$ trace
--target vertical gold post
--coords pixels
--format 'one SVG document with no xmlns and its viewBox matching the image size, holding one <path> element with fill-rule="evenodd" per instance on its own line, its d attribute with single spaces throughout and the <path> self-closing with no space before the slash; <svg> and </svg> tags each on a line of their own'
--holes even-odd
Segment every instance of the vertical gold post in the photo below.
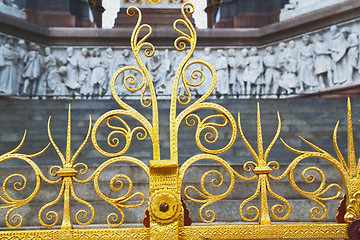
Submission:
<svg viewBox="0 0 360 240">
<path fill-rule="evenodd" d="M 269 211 L 267 196 L 267 175 L 265 174 L 261 174 L 259 175 L 260 187 L 260 216 L 259 223 L 264 225 L 266 224 L 270 224 L 271 222 L 270 218 Z"/>
<path fill-rule="evenodd" d="M 149 207 L 148 207 L 150 215 L 150 240 L 177 240 L 179 235 L 179 220 L 183 211 L 181 206 L 180 193 L 178 189 L 178 165 L 177 160 L 152 160 L 150 163 L 150 192 Z"/>
<path fill-rule="evenodd" d="M 63 184 L 65 184 L 64 197 L 64 203 L 63 218 L 62 222 L 61 229 L 71 229 L 73 228 L 71 220 L 70 205 L 70 190 L 71 178 L 69 177 L 64 177 Z"/>
</svg>

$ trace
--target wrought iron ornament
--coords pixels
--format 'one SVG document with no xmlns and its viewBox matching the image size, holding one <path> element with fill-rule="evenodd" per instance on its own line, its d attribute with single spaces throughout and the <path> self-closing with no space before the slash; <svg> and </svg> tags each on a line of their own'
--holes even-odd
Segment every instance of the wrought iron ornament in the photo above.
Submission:
<svg viewBox="0 0 360 240">
<path fill-rule="evenodd" d="M 241 126 L 240 113 L 237 122 L 228 110 L 218 104 L 205 101 L 213 92 L 217 83 L 216 72 L 210 64 L 201 60 L 190 60 L 194 53 L 197 40 L 196 31 L 186 15 L 194 12 L 193 4 L 185 3 L 182 8 L 183 19 L 177 19 L 172 26 L 180 36 L 174 42 L 175 50 L 187 52 L 178 68 L 173 82 L 170 107 L 170 159 L 160 159 L 159 118 L 156 94 L 150 74 L 140 56 L 154 57 L 155 47 L 147 40 L 153 30 L 148 24 L 142 24 L 142 16 L 139 8 L 131 7 L 126 11 L 129 17 L 139 17 L 131 37 L 131 47 L 138 66 L 126 66 L 118 70 L 112 79 L 110 88 L 114 99 L 121 108 L 104 113 L 91 128 L 92 122 L 90 117 L 88 131 L 83 142 L 75 154 L 71 156 L 71 107 L 69 107 L 66 150 L 65 154 L 61 153 L 52 136 L 50 128 L 50 117 L 48 124 L 48 133 L 50 144 L 38 153 L 30 155 L 18 153 L 24 142 L 26 133 L 18 147 L 11 151 L 0 156 L 0 164 L 13 159 L 19 159 L 30 165 L 35 174 L 35 189 L 26 199 L 13 199 L 8 192 L 10 179 L 21 179 L 14 183 L 13 188 L 17 191 L 23 191 L 27 184 L 27 178 L 20 174 L 12 174 L 3 181 L 0 209 L 7 210 L 5 217 L 6 226 L 12 229 L 16 229 L 22 226 L 23 220 L 22 216 L 13 212 L 31 202 L 39 192 L 42 182 L 49 184 L 61 184 L 60 192 L 54 200 L 42 206 L 38 214 L 40 225 L 50 228 L 60 224 L 61 215 L 61 229 L 18 231 L 0 231 L 1 239 L 83 239 L 190 239 L 321 239 L 344 238 L 358 239 L 360 211 L 360 167 L 356 161 L 354 148 L 350 100 L 348 100 L 348 156 L 346 161 L 337 144 L 337 131 L 339 123 L 334 127 L 333 142 L 336 153 L 335 157 L 304 139 L 301 139 L 315 150 L 303 151 L 294 149 L 281 140 L 289 150 L 299 155 L 291 163 L 282 173 L 272 175 L 279 170 L 279 162 L 268 160 L 269 153 L 279 137 L 281 129 L 281 121 L 279 112 L 277 130 L 273 139 L 268 147 L 264 149 L 261 125 L 260 106 L 257 106 L 257 152 L 248 141 Z M 301 195 L 313 201 L 316 205 L 309 210 L 309 216 L 314 221 L 323 221 L 327 214 L 327 208 L 323 202 L 340 198 L 342 194 L 342 188 L 336 184 L 326 184 L 326 175 L 316 166 L 307 167 L 302 173 L 302 179 L 305 183 L 312 184 L 316 178 L 310 171 L 316 171 L 320 177 L 320 186 L 313 191 L 306 191 L 300 188 L 295 180 L 295 170 L 299 163 L 308 158 L 320 158 L 332 164 L 341 176 L 346 196 L 338 218 L 342 223 L 280 224 L 292 214 L 292 208 L 288 200 L 272 190 L 269 180 L 278 181 L 288 177 L 290 186 Z M 121 197 L 113 198 L 106 196 L 99 188 L 99 178 L 105 169 L 119 162 L 124 162 L 136 165 L 145 172 L 149 179 L 149 197 L 147 203 L 147 216 L 144 220 L 145 228 L 119 228 L 125 221 L 124 208 L 138 208 L 146 203 L 146 194 L 141 192 L 133 192 L 133 183 L 131 177 L 120 173 L 112 177 L 109 184 L 111 191 L 121 192 L 125 183 L 130 187 Z M 185 204 L 180 197 L 183 188 L 183 196 L 189 201 L 201 204 L 198 214 L 203 223 L 210 223 L 216 221 L 216 213 L 210 209 L 211 205 L 227 197 L 234 189 L 236 179 L 247 182 L 257 181 L 256 189 L 252 195 L 239 204 L 239 217 L 246 222 L 259 222 L 256 224 L 187 226 L 192 223 Z M 100 198 L 114 207 L 115 211 L 107 216 L 106 221 L 111 228 L 105 229 L 73 229 L 74 218 L 77 225 L 89 225 L 94 221 L 95 210 L 92 205 L 75 194 L 74 182 L 81 184 L 93 183 L 95 191 Z M 202 160 L 212 161 L 221 165 L 229 176 L 229 185 L 224 192 L 219 194 L 211 193 L 207 188 L 207 182 L 212 175 L 211 186 L 217 188 L 224 185 L 224 174 L 217 170 L 210 170 L 203 174 L 200 181 L 200 189 L 194 186 L 182 186 L 185 175 L 190 167 Z M 179 167 L 178 160 L 178 143 L 179 127 L 183 122 L 189 127 L 196 128 L 195 138 L 197 146 L 202 153 L 191 157 Z M 240 138 L 254 159 L 244 164 L 244 171 L 252 176 L 243 176 L 218 155 L 227 152 L 234 144 L 239 133 Z M 109 159 L 96 168 L 89 177 L 86 163 L 74 163 L 90 138 L 93 145 L 97 151 Z M 150 138 L 153 148 L 153 157 L 148 166 L 140 160 L 126 155 L 134 137 L 141 141 Z M 49 173 L 54 180 L 47 178 L 33 159 L 45 152 L 50 145 L 56 150 L 62 165 L 52 167 Z M 151 121 L 119 97 L 116 88 L 121 85 L 131 92 L 141 92 L 140 102 L 143 108 L 151 109 Z M 231 135 L 224 147 L 208 148 L 219 139 L 219 131 L 223 128 L 231 128 Z M 212 81 L 204 95 L 197 99 L 193 98 L 191 88 L 196 88 L 204 84 L 205 78 L 210 76 Z M 105 141 L 109 148 L 99 146 L 98 133 L 104 124 L 110 131 Z M 70 197 L 87 208 L 71 216 Z M 63 214 L 48 209 L 52 206 L 59 203 L 63 199 Z M 133 118 L 141 125 L 133 128 L 126 122 L 126 118 Z M 269 207 L 268 195 L 281 203 Z M 208 109 L 206 117 L 197 113 L 203 109 Z M 178 94 L 180 84 L 184 87 L 185 94 Z M 140 200 L 132 205 L 127 202 L 135 198 Z M 259 197 L 260 206 L 256 206 L 253 201 Z M 119 134 L 125 142 L 121 149 Z M 84 175 L 85 179 L 76 178 L 79 174 Z M 204 69 L 210 73 L 205 75 Z"/>
</svg>

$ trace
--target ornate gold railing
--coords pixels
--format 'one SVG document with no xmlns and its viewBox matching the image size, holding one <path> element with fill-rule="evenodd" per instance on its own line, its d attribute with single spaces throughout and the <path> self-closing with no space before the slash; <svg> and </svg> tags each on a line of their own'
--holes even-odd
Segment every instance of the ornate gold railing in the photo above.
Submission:
<svg viewBox="0 0 360 240">
<path fill-rule="evenodd" d="M 298 155 L 282 173 L 272 175 L 280 170 L 278 161 L 268 161 L 269 153 L 280 135 L 281 121 L 279 113 L 277 131 L 266 151 L 263 144 L 259 104 L 257 111 L 257 152 L 249 142 L 243 133 L 239 113 L 237 122 L 228 110 L 218 104 L 206 101 L 215 89 L 217 82 L 216 72 L 210 64 L 201 60 L 190 60 L 195 50 L 196 42 L 196 32 L 186 14 L 191 14 L 194 9 L 190 3 L 185 3 L 182 9 L 183 19 L 175 20 L 173 27 L 180 35 L 174 42 L 175 49 L 180 52 L 190 48 L 181 62 L 176 73 L 173 84 L 170 107 L 170 159 L 160 159 L 159 127 L 159 118 L 156 94 L 150 74 L 140 56 L 151 57 L 155 54 L 155 47 L 146 40 L 151 34 L 152 30 L 149 25 L 141 23 L 141 11 L 133 6 L 126 11 L 131 18 L 138 14 L 138 20 L 131 38 L 131 46 L 138 66 L 126 66 L 116 72 L 111 83 L 111 92 L 120 109 L 110 111 L 102 115 L 93 125 L 90 117 L 88 131 L 81 146 L 71 156 L 71 108 L 69 108 L 66 151 L 62 154 L 51 134 L 50 117 L 48 123 L 49 145 L 36 154 L 23 154 L 19 152 L 25 140 L 26 132 L 18 147 L 0 156 L 0 164 L 13 159 L 22 160 L 33 169 L 35 176 L 35 188 L 25 199 L 15 199 L 8 193 L 10 181 L 16 191 L 23 191 L 27 185 L 27 178 L 21 174 L 12 174 L 3 181 L 0 209 L 6 211 L 5 218 L 6 225 L 10 230 L 0 232 L 1 239 L 166 239 L 288 239 L 299 238 L 306 239 L 359 238 L 360 196 L 360 167 L 355 158 L 350 100 L 348 102 L 348 156 L 346 161 L 337 144 L 337 133 L 339 122 L 335 127 L 333 135 L 333 143 L 336 153 L 336 158 L 305 139 L 301 139 L 315 150 L 303 151 L 292 148 L 281 139 L 287 148 Z M 244 222 L 238 225 L 207 225 L 189 226 L 188 212 L 181 198 L 181 189 L 184 189 L 183 196 L 189 201 L 201 204 L 198 215 L 203 223 L 213 223 L 216 218 L 214 210 L 204 210 L 209 206 L 227 197 L 234 189 L 236 180 L 246 182 L 257 181 L 256 188 L 251 196 L 239 203 L 239 214 Z M 126 182 L 128 189 L 122 197 L 112 198 L 103 193 L 99 185 L 99 179 L 104 170 L 123 162 L 133 164 L 141 168 L 149 178 L 149 199 L 143 192 L 133 192 L 133 180 L 125 174 L 116 174 L 110 181 L 110 190 L 120 193 Z M 37 217 L 41 226 L 51 228 L 51 230 L 16 230 L 23 224 L 23 216 L 13 212 L 30 203 L 38 194 L 42 183 L 61 185 L 58 197 L 41 207 Z M 317 204 L 309 212 L 312 223 L 281 223 L 289 218 L 292 213 L 292 207 L 288 200 L 272 190 L 269 180 L 279 181 L 287 178 L 294 191 Z M 92 182 L 96 193 L 100 198 L 117 210 L 108 215 L 106 221 L 110 228 L 100 229 L 73 228 L 73 223 L 84 226 L 91 224 L 96 216 L 94 207 L 75 193 L 74 182 L 81 185 Z M 326 184 L 326 175 L 316 166 L 307 167 L 302 173 L 302 180 L 306 183 L 314 183 L 315 175 L 308 172 L 315 171 L 320 177 L 320 184 L 316 190 L 306 191 L 299 187 L 295 180 L 295 170 L 300 162 L 308 158 L 317 158 L 325 160 L 333 166 L 341 176 L 344 189 L 337 184 Z M 224 182 L 224 174 L 217 170 L 206 171 L 201 178 L 200 187 L 192 186 L 183 186 L 185 174 L 192 165 L 203 160 L 209 160 L 221 165 L 229 176 L 229 185 L 225 192 L 217 194 L 208 191 L 206 181 L 211 174 L 217 176 L 210 181 L 212 187 L 221 187 Z M 178 143 L 179 127 L 183 122 L 189 127 L 196 128 L 195 138 L 197 146 L 203 153 L 191 157 L 179 167 L 178 160 Z M 238 134 L 254 160 L 244 164 L 243 169 L 247 175 L 242 175 L 219 155 L 229 150 L 235 143 Z M 76 163 L 76 159 L 90 138 L 93 145 L 98 152 L 109 158 L 94 170 L 93 174 L 88 174 L 88 166 L 84 163 Z M 141 141 L 150 138 L 153 148 L 153 158 L 148 166 L 140 160 L 126 155 L 134 137 Z M 124 208 L 140 208 L 147 202 L 147 216 L 144 220 L 145 228 L 122 228 L 125 219 Z M 151 121 L 120 98 L 115 90 L 121 86 L 132 92 L 141 92 L 141 104 L 144 108 L 151 109 Z M 50 177 L 46 176 L 33 159 L 45 152 L 51 146 L 55 149 L 63 166 L 53 166 L 49 172 Z M 344 190 L 345 196 L 336 220 L 340 223 L 320 223 L 327 216 L 327 208 L 324 202 L 340 198 Z M 219 130 L 226 127 L 231 128 L 231 134 L 225 146 L 210 148 L 209 145 L 216 143 L 219 137 Z M 197 99 L 193 98 L 191 89 L 204 85 L 207 77 L 211 77 L 212 81 L 204 95 Z M 107 127 L 110 131 L 106 139 L 108 148 L 104 148 L 98 143 L 99 139 L 98 133 L 104 129 L 100 126 Z M 75 214 L 71 213 L 71 198 L 86 207 Z M 63 210 L 61 214 L 49 208 L 59 203 L 63 198 Z M 127 123 L 126 118 L 131 118 L 141 125 L 133 128 Z M 269 206 L 268 197 L 274 198 L 281 203 Z M 198 114 L 198 110 L 208 109 L 206 116 Z M 186 94 L 178 94 L 181 84 Z M 140 32 L 146 28 L 144 36 L 139 40 Z M 124 139 L 124 144 L 121 148 L 119 135 Z M 253 203 L 255 199 L 259 199 L 259 205 Z M 55 228 L 61 221 L 61 229 Z M 177 104 L 183 106 L 179 110 Z M 77 177 L 82 174 L 84 179 Z M 272 219 L 278 223 L 271 223 Z"/>
</svg>

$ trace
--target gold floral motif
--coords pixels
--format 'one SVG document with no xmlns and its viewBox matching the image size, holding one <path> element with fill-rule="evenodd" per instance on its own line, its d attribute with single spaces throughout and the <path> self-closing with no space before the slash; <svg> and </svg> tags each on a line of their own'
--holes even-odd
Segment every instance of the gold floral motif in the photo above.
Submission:
<svg viewBox="0 0 360 240">
<path fill-rule="evenodd" d="M 86 222 L 79 221 L 79 218 L 86 219 L 88 216 L 88 212 L 84 210 L 77 211 L 75 219 L 79 225 L 87 225 L 91 223 L 95 216 L 95 211 L 92 205 L 86 201 L 79 198 L 75 193 L 73 181 L 77 181 L 76 177 L 79 173 L 83 175 L 87 173 L 88 167 L 83 163 L 74 164 L 76 159 L 86 144 L 90 136 L 91 128 L 91 116 L 90 116 L 88 132 L 82 144 L 72 157 L 71 154 L 71 106 L 69 103 L 68 117 L 67 140 L 65 157 L 60 151 L 53 139 L 50 128 L 50 124 L 51 116 L 48 121 L 48 135 L 51 143 L 60 158 L 63 166 L 62 167 L 54 166 L 50 169 L 50 175 L 54 177 L 60 177 L 57 181 L 44 180 L 48 183 L 55 184 L 62 182 L 61 188 L 57 198 L 53 201 L 43 206 L 40 210 L 38 215 L 39 221 L 43 226 L 49 227 L 54 226 L 58 223 L 59 217 L 55 211 L 50 211 L 46 213 L 46 219 L 53 222 L 48 224 L 43 221 L 42 216 L 46 209 L 58 203 L 63 197 L 64 199 L 63 218 L 61 226 L 62 229 L 72 229 L 72 224 L 70 210 L 70 195 L 75 200 L 89 208 L 91 215 L 90 219 Z M 80 171 L 76 170 L 77 167 L 83 167 Z"/>
<path fill-rule="evenodd" d="M 242 140 L 249 151 L 255 160 L 255 162 L 249 162 L 245 163 L 244 168 L 245 171 L 250 171 L 250 165 L 254 166 L 253 172 L 258 179 L 257 189 L 253 195 L 241 203 L 239 210 L 240 216 L 246 221 L 256 221 L 259 217 L 259 224 L 269 224 L 271 223 L 267 198 L 267 194 L 280 201 L 283 205 L 277 204 L 271 207 L 271 216 L 277 220 L 285 220 L 291 215 L 291 207 L 289 203 L 286 199 L 275 193 L 271 190 L 268 178 L 272 178 L 270 173 L 274 170 L 279 170 L 279 164 L 275 161 L 267 162 L 268 155 L 279 136 L 281 129 L 281 122 L 279 112 L 278 115 L 278 126 L 277 131 L 272 141 L 264 153 L 263 146 L 262 132 L 261 127 L 260 108 L 258 103 L 257 108 L 257 137 L 258 153 L 253 149 L 245 137 L 241 127 L 240 118 L 240 113 L 238 117 L 239 127 L 239 132 Z M 250 215 L 256 215 L 250 219 L 243 214 L 243 209 L 245 205 L 259 196 L 260 194 L 260 212 L 256 206 L 251 206 L 247 207 L 246 212 Z M 275 214 L 278 213 L 284 213 L 285 209 L 286 209 L 284 216 L 280 217 Z"/>
</svg>

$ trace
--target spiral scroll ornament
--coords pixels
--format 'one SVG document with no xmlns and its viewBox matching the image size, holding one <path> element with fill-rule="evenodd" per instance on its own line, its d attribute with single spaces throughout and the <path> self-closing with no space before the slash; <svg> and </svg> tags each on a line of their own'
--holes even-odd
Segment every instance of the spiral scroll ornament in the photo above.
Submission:
<svg viewBox="0 0 360 240">
<path fill-rule="evenodd" d="M 19 214 L 13 214 L 14 211 L 26 205 L 32 201 L 36 197 L 40 190 L 41 184 L 41 180 L 46 180 L 46 178 L 43 174 L 41 170 L 31 158 L 35 158 L 45 152 L 49 145 L 39 152 L 35 154 L 30 155 L 18 153 L 25 141 L 26 135 L 26 130 L 23 137 L 23 138 L 19 145 L 11 151 L 0 156 L 0 164 L 15 159 L 20 160 L 24 162 L 30 166 L 34 172 L 36 181 L 35 186 L 31 193 L 27 197 L 22 199 L 18 199 L 10 195 L 8 191 L 9 189 L 9 183 L 12 179 L 15 181 L 12 186 L 13 189 L 18 192 L 22 191 L 26 189 L 28 185 L 28 181 L 26 177 L 22 174 L 12 174 L 6 177 L 2 185 L 2 192 L 3 196 L 0 195 L 0 201 L 3 203 L 0 209 L 8 209 L 5 216 L 5 222 L 7 226 L 12 229 L 15 229 L 22 226 L 23 221 L 23 217 Z"/>
<path fill-rule="evenodd" d="M 145 57 L 152 57 L 155 53 L 155 48 L 151 43 L 146 41 L 152 32 L 152 28 L 147 24 L 141 24 L 142 18 L 141 11 L 136 7 L 131 7 L 127 9 L 127 14 L 130 18 L 138 14 L 138 19 L 132 34 L 130 43 L 135 58 L 139 66 L 126 66 L 119 69 L 114 75 L 112 79 L 110 88 L 114 99 L 122 109 L 116 110 L 112 110 L 104 114 L 95 122 L 91 136 L 92 142 L 96 150 L 103 155 L 111 158 L 124 155 L 127 151 L 132 141 L 135 131 L 138 140 L 142 141 L 149 135 L 152 141 L 154 159 L 160 159 L 159 132 L 158 111 L 156 94 L 153 83 L 148 70 L 140 57 L 141 50 L 144 49 L 144 53 Z M 116 91 L 116 84 L 123 84 L 126 90 L 133 92 L 141 92 L 140 104 L 145 108 L 152 108 L 152 123 L 135 109 L 127 104 L 121 99 Z M 118 147 L 121 139 L 115 135 L 122 135 L 125 142 L 124 146 L 121 150 L 114 152 L 109 152 L 99 146 L 97 138 L 97 133 L 101 124 L 105 122 L 108 128 L 113 131 L 108 135 L 107 140 L 108 145 L 112 148 Z M 131 129 L 122 116 L 130 117 L 139 122 L 141 126 Z M 116 120 L 123 126 L 119 127 L 110 124 L 110 120 Z M 118 79 L 121 74 L 125 74 L 124 83 L 119 83 Z M 147 32 L 139 41 L 139 36 L 144 28 Z M 150 97 L 145 95 L 148 90 L 150 93 Z M 137 79 L 140 75 L 141 79 Z"/>
<path fill-rule="evenodd" d="M 344 217 L 345 222 L 350 223 L 356 218 L 360 218 L 360 213 L 359 208 L 360 204 L 360 187 L 358 183 L 359 176 L 359 165 L 357 165 L 355 155 L 352 124 L 352 116 L 350 99 L 348 99 L 347 110 L 347 118 L 348 160 L 346 162 L 337 144 L 337 133 L 339 125 L 338 121 L 335 127 L 333 134 L 333 143 L 337 158 L 337 159 L 322 149 L 302 138 L 301 139 L 316 151 L 302 151 L 289 147 L 282 139 L 282 141 L 289 150 L 300 155 L 295 159 L 293 161 L 288 167 L 285 174 L 289 174 L 290 183 L 297 192 L 317 203 L 320 207 L 315 207 L 310 210 L 310 216 L 316 220 L 322 220 L 327 214 L 326 208 L 322 201 L 330 200 L 338 198 L 341 196 L 341 187 L 336 184 L 331 184 L 325 188 L 325 175 L 317 167 L 311 168 L 320 174 L 321 178 L 321 183 L 318 189 L 312 192 L 307 192 L 300 189 L 296 184 L 294 180 L 294 170 L 299 162 L 308 158 L 320 158 L 332 164 L 338 171 L 341 177 L 345 188 L 346 200 L 346 213 Z M 328 197 L 320 197 L 332 188 L 337 190 L 335 195 Z M 320 213 L 320 208 L 321 208 L 323 212 L 319 217 L 313 215 Z M 313 176 L 309 180 L 313 181 Z"/>
</svg>

